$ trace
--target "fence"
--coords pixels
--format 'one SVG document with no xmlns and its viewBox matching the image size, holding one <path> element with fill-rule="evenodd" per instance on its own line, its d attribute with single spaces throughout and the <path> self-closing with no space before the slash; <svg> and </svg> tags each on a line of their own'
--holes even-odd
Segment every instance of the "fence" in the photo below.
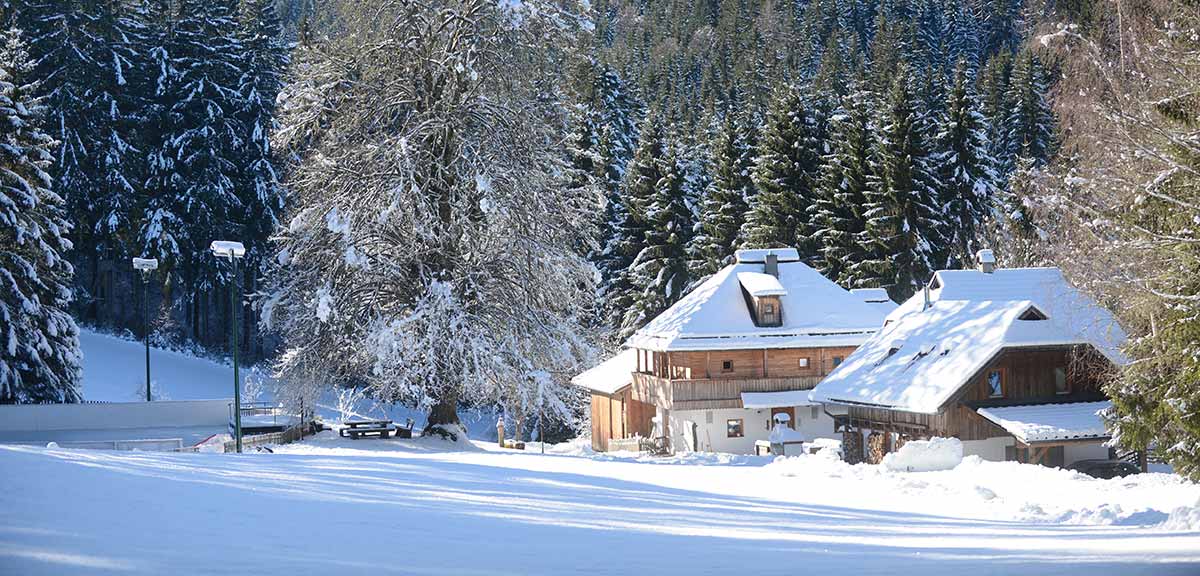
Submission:
<svg viewBox="0 0 1200 576">
<path fill-rule="evenodd" d="M 243 450 L 254 447 L 275 444 L 286 444 L 302 439 L 304 435 L 304 426 L 299 424 L 281 432 L 254 435 L 254 436 L 243 437 Z M 236 440 L 231 440 L 224 443 L 224 452 L 229 453 L 236 452 Z"/>
</svg>

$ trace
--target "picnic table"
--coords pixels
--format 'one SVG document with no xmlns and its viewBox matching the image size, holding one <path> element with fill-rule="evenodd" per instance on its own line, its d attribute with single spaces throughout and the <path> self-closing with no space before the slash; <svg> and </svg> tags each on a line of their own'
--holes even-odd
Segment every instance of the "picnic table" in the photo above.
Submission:
<svg viewBox="0 0 1200 576">
<path fill-rule="evenodd" d="M 399 438 L 410 438 L 414 422 L 410 417 L 404 427 L 394 425 L 391 419 L 368 420 L 355 420 L 343 422 L 343 426 L 339 431 L 340 437 L 349 437 L 354 440 L 366 436 L 373 435 L 383 438 L 387 438 L 393 434 Z"/>
</svg>

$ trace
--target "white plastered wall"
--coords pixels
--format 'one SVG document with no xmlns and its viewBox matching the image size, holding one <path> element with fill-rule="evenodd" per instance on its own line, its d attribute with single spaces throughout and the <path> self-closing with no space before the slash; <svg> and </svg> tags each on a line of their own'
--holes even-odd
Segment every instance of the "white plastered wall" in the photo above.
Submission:
<svg viewBox="0 0 1200 576">
<path fill-rule="evenodd" d="M 676 452 L 693 451 L 716 452 L 739 454 L 753 454 L 755 441 L 768 439 L 771 409 L 731 409 L 670 411 L 672 442 Z M 840 438 L 833 432 L 833 420 L 818 407 L 814 408 L 807 406 L 793 407 L 796 415 L 796 428 L 808 442 L 817 438 Z M 742 419 L 744 436 L 740 438 L 728 438 L 727 421 L 731 419 Z M 689 431 L 691 427 L 693 422 L 695 426 L 695 445 Z"/>
</svg>

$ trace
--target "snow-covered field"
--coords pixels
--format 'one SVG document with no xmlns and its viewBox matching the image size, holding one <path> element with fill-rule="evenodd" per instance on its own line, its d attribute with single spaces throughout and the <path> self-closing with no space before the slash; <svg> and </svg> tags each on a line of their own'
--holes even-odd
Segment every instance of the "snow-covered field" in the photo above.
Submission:
<svg viewBox="0 0 1200 576">
<path fill-rule="evenodd" d="M 1164 473 L 1105 481 L 1036 466 L 967 460 L 953 471 L 897 474 L 873 465 L 850 466 L 815 455 L 784 459 L 720 455 L 652 459 L 592 454 L 581 444 L 551 447 L 551 455 L 497 450 L 494 444 L 456 445 L 428 439 L 348 441 L 327 433 L 308 442 L 246 455 L 129 453 L 0 446 L 0 572 L 7 574 L 344 574 L 563 574 L 567 573 L 750 574 L 842 573 L 997 574 L 1200 574 L 1200 487 Z"/>
</svg>

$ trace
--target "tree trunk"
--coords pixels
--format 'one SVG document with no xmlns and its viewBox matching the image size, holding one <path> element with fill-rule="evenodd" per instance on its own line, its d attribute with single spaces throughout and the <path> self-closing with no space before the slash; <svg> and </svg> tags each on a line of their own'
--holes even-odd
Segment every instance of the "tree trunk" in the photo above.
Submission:
<svg viewBox="0 0 1200 576">
<path fill-rule="evenodd" d="M 431 408 L 422 436 L 438 435 L 453 440 L 457 440 L 457 435 L 452 431 L 459 427 L 460 423 L 457 413 L 457 392 L 444 397 Z"/>
</svg>

